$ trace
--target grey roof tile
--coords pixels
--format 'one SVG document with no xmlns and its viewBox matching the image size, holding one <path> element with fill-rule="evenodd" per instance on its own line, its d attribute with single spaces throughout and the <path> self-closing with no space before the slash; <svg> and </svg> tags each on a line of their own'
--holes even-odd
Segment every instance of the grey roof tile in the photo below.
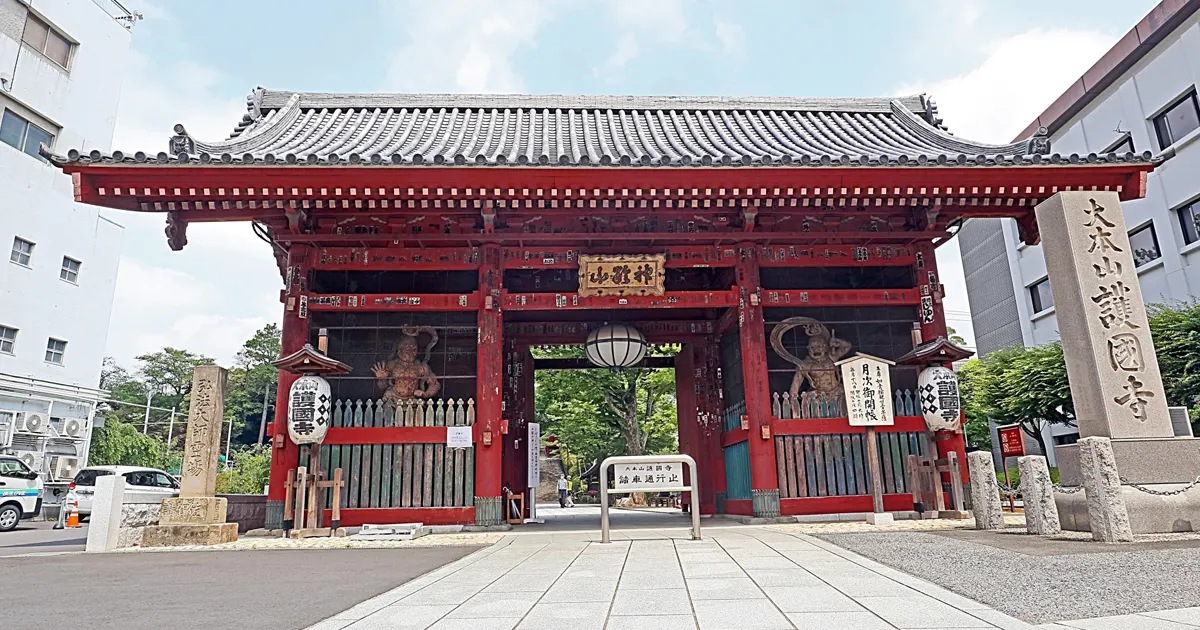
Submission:
<svg viewBox="0 0 1200 630">
<path fill-rule="evenodd" d="M 1043 135 L 1007 145 L 991 145 L 962 140 L 941 129 L 934 104 L 926 97 L 874 98 L 695 97 L 299 93 L 259 89 L 248 98 L 248 111 L 228 139 L 212 142 L 195 140 L 178 124 L 168 150 L 156 155 L 70 151 L 66 156 L 47 155 L 54 163 L 273 164 L 454 165 L 614 166 L 804 166 L 1031 165 L 1035 164 L 1139 162 L 1151 159 L 1149 154 L 1049 156 L 1049 140 Z"/>
</svg>

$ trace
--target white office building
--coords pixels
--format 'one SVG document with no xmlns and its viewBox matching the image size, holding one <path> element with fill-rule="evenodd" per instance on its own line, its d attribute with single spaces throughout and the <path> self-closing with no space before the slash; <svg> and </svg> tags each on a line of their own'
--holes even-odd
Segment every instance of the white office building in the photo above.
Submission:
<svg viewBox="0 0 1200 630">
<path fill-rule="evenodd" d="M 39 157 L 39 146 L 109 148 L 114 131 L 123 73 L 130 47 L 133 16 L 114 0 L 0 0 L 0 249 L 5 260 L 0 260 L 0 452 L 12 452 L 45 473 L 47 481 L 73 477 L 73 470 L 85 463 L 95 410 L 104 393 L 98 388 L 115 288 L 123 229 L 92 206 L 74 203 L 72 180 Z"/>
<path fill-rule="evenodd" d="M 1200 0 L 1162 2 L 1018 136 L 1024 138 L 1041 126 L 1050 130 L 1051 151 L 1065 156 L 1133 152 L 1160 155 L 1169 158 L 1149 176 L 1145 198 L 1122 204 L 1145 303 L 1168 303 L 1200 296 L 1200 102 L 1196 99 L 1200 78 Z M 1022 245 L 1014 221 L 998 220 L 972 220 L 960 231 L 959 239 L 979 355 L 1018 344 L 1034 347 L 1060 338 L 1041 245 Z M 1057 426 L 1043 432 L 1047 445 L 1069 444 L 1079 438 L 1075 427 Z M 1047 454 L 1053 466 L 1055 454 Z"/>
</svg>

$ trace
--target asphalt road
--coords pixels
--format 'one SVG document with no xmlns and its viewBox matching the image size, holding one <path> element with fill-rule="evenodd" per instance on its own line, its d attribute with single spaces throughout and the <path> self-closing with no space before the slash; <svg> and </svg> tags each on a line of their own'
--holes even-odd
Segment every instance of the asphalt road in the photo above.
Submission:
<svg viewBox="0 0 1200 630">
<path fill-rule="evenodd" d="M 0 557 L 34 553 L 48 553 L 82 551 L 86 548 L 87 524 L 79 528 L 53 530 L 54 521 L 30 520 L 19 523 L 17 528 L 9 532 L 0 532 Z"/>
<path fill-rule="evenodd" d="M 474 551 L 478 547 L 430 547 L 405 549 L 290 550 L 210 552 L 146 552 L 13 557 L 0 557 L 0 575 L 4 576 L 0 596 L 2 615 L 22 629 L 43 630 L 78 627 L 94 629 L 209 629 L 214 628 L 301 629 Z"/>
</svg>

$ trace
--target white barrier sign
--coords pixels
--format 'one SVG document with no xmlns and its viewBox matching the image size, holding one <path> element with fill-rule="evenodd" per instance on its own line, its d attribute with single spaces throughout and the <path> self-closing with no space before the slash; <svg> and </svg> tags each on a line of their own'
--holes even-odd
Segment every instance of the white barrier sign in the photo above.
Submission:
<svg viewBox="0 0 1200 630">
<path fill-rule="evenodd" d="M 677 462 L 652 462 L 620 463 L 614 465 L 615 482 L 614 490 L 634 490 L 651 489 L 663 491 L 681 490 L 685 489 L 682 472 L 684 464 Z"/>
<path fill-rule="evenodd" d="M 472 427 L 466 426 L 464 427 L 447 427 L 447 440 L 446 445 L 450 448 L 469 448 L 473 446 L 472 435 Z"/>
<path fill-rule="evenodd" d="M 541 447 L 540 424 L 531 422 L 527 424 L 528 429 L 527 442 L 528 466 L 527 467 L 527 487 L 534 488 L 539 487 L 541 478 L 540 463 Z"/>
</svg>

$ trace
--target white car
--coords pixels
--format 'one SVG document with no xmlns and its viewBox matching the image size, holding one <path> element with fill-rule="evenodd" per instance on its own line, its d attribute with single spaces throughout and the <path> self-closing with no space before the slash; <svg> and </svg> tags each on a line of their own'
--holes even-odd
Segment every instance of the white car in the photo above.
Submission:
<svg viewBox="0 0 1200 630">
<path fill-rule="evenodd" d="M 0 456 L 0 532 L 10 531 L 16 527 L 20 520 L 34 517 L 40 512 L 42 499 L 42 482 L 40 476 L 19 459 L 12 456 Z"/>
<path fill-rule="evenodd" d="M 96 481 L 97 477 L 119 474 L 125 478 L 126 492 L 136 492 L 148 495 L 159 495 L 163 498 L 176 497 L 179 493 L 179 484 L 175 477 L 159 469 L 109 465 L 84 468 L 77 473 L 70 487 L 71 490 L 67 498 L 68 502 L 78 500 L 79 513 L 83 517 L 91 514 Z"/>
</svg>

